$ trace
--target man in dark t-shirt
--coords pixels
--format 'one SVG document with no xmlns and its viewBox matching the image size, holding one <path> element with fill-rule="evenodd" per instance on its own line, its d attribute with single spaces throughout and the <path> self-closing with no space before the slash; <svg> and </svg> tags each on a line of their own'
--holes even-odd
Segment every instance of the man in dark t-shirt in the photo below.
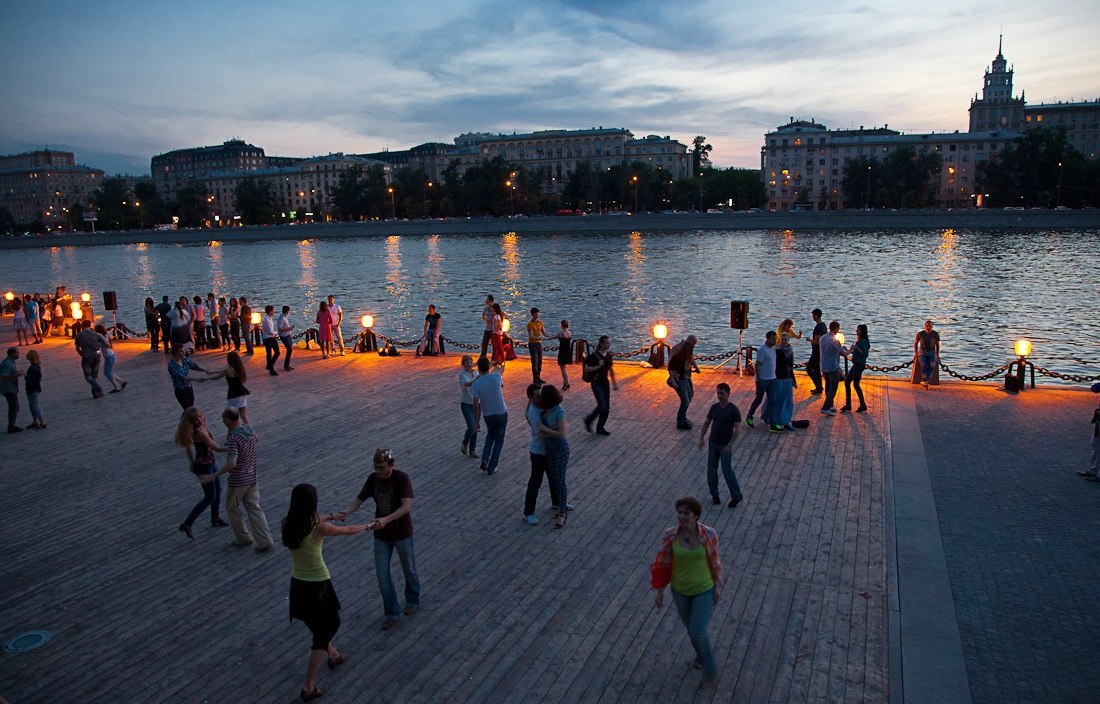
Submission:
<svg viewBox="0 0 1100 704">
<path fill-rule="evenodd" d="M 596 434 L 605 436 L 611 434 L 605 428 L 610 408 L 610 392 L 612 387 L 617 388 L 613 367 L 613 356 L 610 350 L 610 339 L 606 334 L 599 338 L 596 350 L 585 359 L 584 371 L 592 376 L 591 387 L 596 403 L 596 408 L 584 418 L 584 424 L 587 431 L 592 433 L 592 422 L 596 421 Z"/>
<path fill-rule="evenodd" d="M 806 372 L 815 386 L 809 393 L 816 395 L 823 393 L 822 377 L 820 363 L 820 352 L 819 343 L 822 337 L 827 334 L 828 328 L 822 319 L 823 312 L 815 307 L 811 314 L 815 324 L 810 339 L 811 355 L 806 364 Z"/>
<path fill-rule="evenodd" d="M 729 401 L 730 387 L 725 383 L 719 383 L 716 388 L 717 401 L 709 410 L 699 438 L 699 448 L 703 449 L 708 429 L 711 428 L 708 449 L 708 458 L 707 479 L 713 505 L 720 505 L 720 501 L 717 470 L 720 459 L 724 477 L 731 494 L 731 499 L 727 506 L 734 508 L 742 501 L 743 495 L 732 467 L 732 445 L 737 439 L 742 418 L 737 406 Z"/>
<path fill-rule="evenodd" d="M 405 581 L 405 600 L 404 615 L 411 616 L 418 612 L 420 604 L 420 586 L 416 568 L 412 534 L 411 506 L 413 497 L 413 488 L 408 475 L 394 468 L 394 456 L 389 450 L 377 449 L 373 457 L 373 471 L 357 496 L 345 509 L 334 517 L 342 521 L 369 499 L 373 499 L 376 505 L 375 520 L 368 526 L 374 533 L 374 557 L 377 580 L 384 604 L 385 615 L 381 628 L 386 631 L 398 623 L 402 611 L 391 575 L 390 567 L 393 551 L 397 551 Z"/>
</svg>

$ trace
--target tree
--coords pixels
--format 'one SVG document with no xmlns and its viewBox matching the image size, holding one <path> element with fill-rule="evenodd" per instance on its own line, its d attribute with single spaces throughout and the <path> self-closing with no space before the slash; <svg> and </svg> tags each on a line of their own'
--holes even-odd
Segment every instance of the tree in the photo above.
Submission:
<svg viewBox="0 0 1100 704">
<path fill-rule="evenodd" d="M 106 230 L 126 229 L 137 224 L 136 212 L 132 206 L 132 198 L 124 180 L 117 178 L 108 178 L 103 180 L 100 187 L 93 196 L 93 201 L 97 214 L 97 229 Z"/>
<path fill-rule="evenodd" d="M 143 182 L 135 184 L 134 191 L 135 206 L 138 210 L 139 225 L 144 228 L 159 223 L 167 223 L 171 221 L 167 206 L 157 192 L 152 182 Z"/>
<path fill-rule="evenodd" d="M 268 181 L 255 178 L 245 178 L 238 183 L 234 196 L 236 212 L 245 224 L 266 224 L 276 221 L 278 213 L 275 195 L 271 185 Z"/>
<path fill-rule="evenodd" d="M 980 164 L 976 176 L 979 192 L 985 194 L 984 205 L 993 207 L 1016 206 L 1030 207 L 1034 206 L 1049 207 L 1060 205 L 1079 207 L 1096 204 L 1100 199 L 1100 162 L 1090 161 L 1072 147 L 1066 138 L 1064 129 L 1037 128 L 1029 131 L 1002 150 L 1000 154 Z"/>
<path fill-rule="evenodd" d="M 711 145 L 706 143 L 706 136 L 698 135 L 692 140 L 692 156 L 693 174 L 700 174 L 703 168 L 704 163 L 709 160 L 709 155 L 713 148 Z"/>
<path fill-rule="evenodd" d="M 200 182 L 192 181 L 177 192 L 176 199 L 173 210 L 179 219 L 179 225 L 185 227 L 195 227 L 208 226 L 211 215 L 211 200 L 204 187 Z"/>
</svg>

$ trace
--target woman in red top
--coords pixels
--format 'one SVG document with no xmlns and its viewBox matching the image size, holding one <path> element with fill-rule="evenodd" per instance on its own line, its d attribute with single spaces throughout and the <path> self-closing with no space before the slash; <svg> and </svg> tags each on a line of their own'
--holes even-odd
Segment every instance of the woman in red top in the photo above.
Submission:
<svg viewBox="0 0 1100 704">
<path fill-rule="evenodd" d="M 332 317 L 326 302 L 322 301 L 319 306 L 319 311 L 316 316 L 315 321 L 317 325 L 317 339 L 322 351 L 322 358 L 327 359 L 332 352 L 332 345 L 333 341 L 332 330 Z"/>
</svg>

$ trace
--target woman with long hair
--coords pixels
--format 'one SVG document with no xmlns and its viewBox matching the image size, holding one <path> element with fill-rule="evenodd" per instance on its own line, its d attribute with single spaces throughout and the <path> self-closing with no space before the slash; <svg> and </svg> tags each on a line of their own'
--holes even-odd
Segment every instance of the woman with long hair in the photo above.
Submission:
<svg viewBox="0 0 1100 704">
<path fill-rule="evenodd" d="M 319 305 L 319 309 L 315 318 L 315 322 L 317 326 L 317 340 L 321 348 L 322 354 L 322 359 L 327 359 L 332 353 L 333 340 L 332 331 L 332 316 L 328 309 L 328 305 L 326 301 L 321 301 Z"/>
<path fill-rule="evenodd" d="M 570 454 L 570 448 L 567 438 L 566 416 L 562 405 L 563 398 L 559 390 L 552 385 L 543 385 L 539 398 L 539 404 L 543 410 L 540 435 L 545 441 L 550 482 L 553 487 L 557 505 L 554 527 L 559 529 L 565 526 L 569 507 L 566 475 Z"/>
<path fill-rule="evenodd" d="M 788 340 L 798 339 L 802 339 L 802 331 L 794 331 L 794 323 L 793 319 L 787 318 L 780 323 L 776 330 L 777 336 L 777 340 L 785 334 L 788 336 Z"/>
<path fill-rule="evenodd" d="M 664 587 L 671 585 L 672 597 L 678 613 L 688 632 L 689 638 L 696 653 L 693 667 L 703 670 L 706 678 L 712 678 L 716 672 L 717 664 L 709 640 L 707 629 L 714 606 L 718 601 L 722 585 L 722 567 L 718 552 L 718 536 L 714 529 L 699 522 L 702 506 L 696 497 L 686 496 L 675 501 L 677 525 L 666 530 L 662 538 L 659 550 L 651 566 L 651 585 L 656 591 L 656 608 L 663 608 Z"/>
<path fill-rule="evenodd" d="M 775 349 L 776 358 L 775 371 L 776 377 L 773 383 L 774 399 L 775 407 L 768 411 L 771 423 L 770 430 L 777 432 L 796 429 L 791 423 L 794 411 L 793 390 L 797 385 L 794 372 L 794 365 L 793 352 L 787 333 L 779 335 L 779 341 Z"/>
<path fill-rule="evenodd" d="M 506 361 L 503 340 L 503 324 L 506 317 L 499 303 L 492 303 L 493 314 L 491 319 L 492 327 L 491 337 L 492 347 L 492 352 L 491 361 L 495 364 L 502 364 Z"/>
<path fill-rule="evenodd" d="M 216 477 L 212 481 L 202 482 L 201 477 L 215 473 L 217 468 L 214 452 L 226 452 L 226 447 L 219 446 L 205 426 L 205 417 L 201 410 L 194 406 L 186 409 L 181 416 L 174 438 L 175 445 L 183 448 L 187 457 L 190 471 L 198 477 L 203 491 L 203 499 L 195 505 L 183 523 L 179 524 L 179 531 L 187 535 L 188 539 L 193 539 L 192 525 L 205 508 L 210 507 L 212 527 L 227 527 L 227 523 L 219 517 L 220 498 L 221 492 L 220 479 Z"/>
<path fill-rule="evenodd" d="M 103 374 L 113 387 L 111 393 L 117 393 L 123 390 L 128 383 L 113 373 L 116 357 L 113 347 L 113 344 L 105 327 L 101 324 L 96 324 L 94 329 L 101 339 L 101 343 L 103 358 Z"/>
<path fill-rule="evenodd" d="M 226 408 L 232 409 L 236 411 L 245 425 L 251 425 L 248 417 L 247 406 L 247 396 L 251 394 L 244 385 L 247 380 L 247 372 L 241 356 L 236 351 L 230 351 L 226 358 L 227 364 L 220 369 L 210 374 L 209 379 L 225 378 L 227 382 L 227 393 Z"/>
<path fill-rule="evenodd" d="M 854 385 L 859 401 L 859 405 L 855 411 L 859 413 L 867 411 L 867 406 L 861 384 L 862 375 L 866 367 L 870 348 L 867 324 L 860 324 L 856 326 L 857 339 L 849 348 L 852 364 L 845 378 L 845 394 L 846 398 L 845 405 L 839 410 L 846 412 L 851 412 L 851 390 Z"/>
<path fill-rule="evenodd" d="M 570 324 L 567 319 L 560 320 L 560 331 L 556 337 L 559 342 L 557 361 L 562 378 L 562 383 L 561 390 L 565 391 L 570 388 L 569 377 L 565 366 L 572 364 L 572 342 L 571 337 Z"/>
<path fill-rule="evenodd" d="M 144 316 L 150 343 L 150 351 L 159 351 L 160 336 L 161 328 L 159 318 L 159 314 L 156 309 L 154 301 L 152 297 L 146 297 L 144 304 Z"/>
<path fill-rule="evenodd" d="M 325 692 L 315 682 L 323 657 L 327 653 L 329 670 L 334 670 L 347 661 L 347 656 L 339 652 L 333 643 L 333 638 L 340 626 L 340 604 L 332 584 L 331 577 L 323 557 L 323 539 L 328 536 L 361 534 L 369 530 L 369 524 L 338 526 L 332 524 L 333 514 L 318 515 L 316 488 L 310 484 L 298 484 L 293 488 L 288 512 L 282 523 L 282 542 L 290 551 L 292 558 L 292 570 L 289 597 L 289 617 L 304 621 L 313 636 L 304 683 L 300 695 L 303 703 L 319 697 Z"/>
<path fill-rule="evenodd" d="M 459 373 L 460 397 L 460 408 L 466 425 L 466 429 L 460 450 L 462 454 L 474 459 L 479 457 L 476 451 L 477 436 L 479 428 L 479 419 L 474 410 L 472 396 L 470 388 L 473 383 L 478 377 L 478 372 L 474 369 L 471 355 L 463 355 L 461 359 L 461 369 Z"/>
<path fill-rule="evenodd" d="M 29 345 L 31 344 L 28 333 L 31 329 L 30 322 L 29 324 L 21 297 L 16 297 L 11 304 L 11 309 L 13 312 L 13 324 L 19 346 Z"/>
</svg>

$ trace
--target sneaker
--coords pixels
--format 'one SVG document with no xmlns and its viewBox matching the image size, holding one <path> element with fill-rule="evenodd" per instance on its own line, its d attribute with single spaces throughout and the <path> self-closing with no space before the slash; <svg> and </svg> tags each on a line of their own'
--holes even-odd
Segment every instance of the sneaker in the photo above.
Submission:
<svg viewBox="0 0 1100 704">
<path fill-rule="evenodd" d="M 570 503 L 566 503 L 565 510 L 568 511 L 573 511 L 575 506 Z M 552 504 L 551 509 L 556 512 L 559 510 L 559 506 L 553 505 Z"/>
<path fill-rule="evenodd" d="M 460 451 L 462 455 L 466 455 L 467 454 L 467 450 L 465 445 L 464 445 L 460 447 Z"/>
<path fill-rule="evenodd" d="M 785 426 L 781 425 L 771 425 L 769 428 L 770 432 L 776 433 L 780 433 L 786 430 Z"/>
<path fill-rule="evenodd" d="M 608 436 L 610 435 L 610 432 L 605 430 L 606 429 L 599 428 L 595 431 L 597 435 Z"/>
<path fill-rule="evenodd" d="M 120 393 L 120 389 L 112 389 L 112 390 L 107 393 L 109 393 L 113 394 L 118 393 Z"/>
<path fill-rule="evenodd" d="M 745 423 L 748 427 L 753 428 L 754 426 L 754 422 L 753 418 L 750 416 L 745 419 Z"/>
<path fill-rule="evenodd" d="M 539 521 L 536 515 L 532 514 L 524 517 L 524 520 L 528 525 L 533 526 L 537 525 Z"/>
<path fill-rule="evenodd" d="M 869 409 L 866 405 L 862 404 L 856 409 L 856 413 L 861 413 L 865 412 Z"/>
<path fill-rule="evenodd" d="M 16 426 L 13 426 L 9 427 L 7 432 L 10 433 L 14 433 L 23 432 L 23 428 Z"/>
<path fill-rule="evenodd" d="M 823 409 L 819 412 L 822 414 L 831 416 L 835 416 L 837 412 L 835 408 L 831 408 L 827 409 Z"/>
<path fill-rule="evenodd" d="M 847 404 L 840 408 L 841 413 L 850 413 L 852 409 L 851 410 L 851 406 Z"/>
<path fill-rule="evenodd" d="M 688 423 L 677 423 L 676 428 L 680 430 L 690 430 L 694 427 Z"/>
<path fill-rule="evenodd" d="M 787 431 L 796 431 L 797 429 L 796 427 L 791 424 L 788 424 L 784 426 L 784 430 Z"/>
</svg>

